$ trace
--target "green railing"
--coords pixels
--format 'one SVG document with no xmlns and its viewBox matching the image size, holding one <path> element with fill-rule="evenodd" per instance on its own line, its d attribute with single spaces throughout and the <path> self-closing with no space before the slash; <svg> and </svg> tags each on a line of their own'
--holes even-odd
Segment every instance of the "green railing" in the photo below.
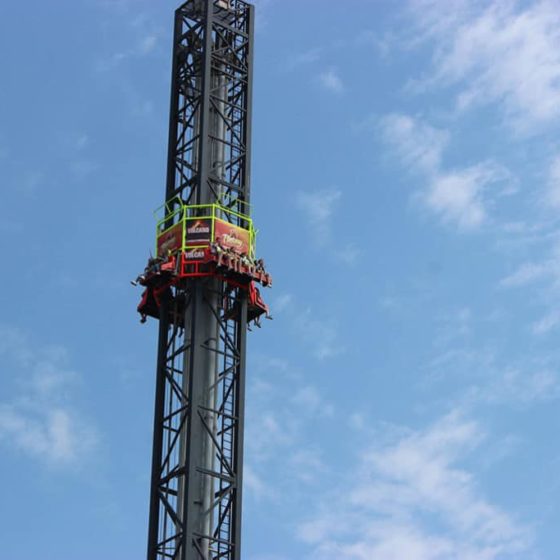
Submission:
<svg viewBox="0 0 560 560">
<path fill-rule="evenodd" d="M 237 234 L 248 239 L 247 253 L 251 258 L 255 258 L 256 244 L 256 231 L 249 215 L 231 209 L 217 203 L 212 204 L 186 205 L 178 198 L 174 198 L 163 205 L 154 212 L 157 221 L 156 228 L 156 255 L 160 257 L 165 256 L 171 252 L 175 252 L 207 247 L 212 242 L 216 241 L 218 233 L 228 228 L 232 234 L 229 238 L 235 238 Z M 201 222 L 201 227 L 205 226 L 209 228 L 208 235 L 196 240 L 196 234 L 189 235 L 188 232 L 193 229 L 197 221 Z M 165 249 L 167 243 L 169 249 Z"/>
</svg>

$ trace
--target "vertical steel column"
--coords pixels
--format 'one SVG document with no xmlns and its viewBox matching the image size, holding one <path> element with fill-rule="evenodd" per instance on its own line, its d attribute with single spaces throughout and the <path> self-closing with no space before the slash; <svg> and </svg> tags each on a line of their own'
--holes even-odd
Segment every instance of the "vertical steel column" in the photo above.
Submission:
<svg viewBox="0 0 560 560">
<path fill-rule="evenodd" d="M 148 560 L 240 560 L 241 492 L 243 456 L 247 289 L 230 285 L 221 277 L 184 279 L 161 306 L 158 354 L 148 549 Z M 245 214 L 249 213 L 250 138 L 253 24 L 254 8 L 243 0 L 188 0 L 176 11 L 173 50 L 172 81 L 166 202 L 172 208 L 177 197 L 185 204 L 219 204 Z M 231 222 L 246 228 L 241 219 L 230 215 Z"/>
</svg>

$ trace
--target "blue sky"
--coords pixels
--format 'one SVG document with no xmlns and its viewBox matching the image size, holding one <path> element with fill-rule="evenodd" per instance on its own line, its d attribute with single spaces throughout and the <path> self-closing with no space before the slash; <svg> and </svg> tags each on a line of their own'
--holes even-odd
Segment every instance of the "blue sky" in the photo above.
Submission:
<svg viewBox="0 0 560 560">
<path fill-rule="evenodd" d="M 560 223 L 560 8 L 557 2 L 472 1 L 264 0 L 258 2 L 254 96 L 253 199 L 259 249 L 276 281 L 267 295 L 276 319 L 249 339 L 243 558 L 250 560 L 556 560 L 560 519 L 559 446 Z M 0 244 L 4 256 L 0 327 L 0 540 L 5 560 L 135 560 L 145 555 L 157 324 L 140 325 L 135 310 L 140 293 L 127 283 L 142 269 L 153 241 L 152 210 L 161 204 L 164 189 L 172 17 L 176 3 L 169 0 L 34 0 L 0 3 Z"/>
</svg>

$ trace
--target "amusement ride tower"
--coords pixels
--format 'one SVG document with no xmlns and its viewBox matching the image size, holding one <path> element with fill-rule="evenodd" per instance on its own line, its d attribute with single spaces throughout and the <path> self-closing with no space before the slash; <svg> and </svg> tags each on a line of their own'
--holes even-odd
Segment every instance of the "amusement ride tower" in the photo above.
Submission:
<svg viewBox="0 0 560 560">
<path fill-rule="evenodd" d="M 175 11 L 169 140 L 165 202 L 160 210 L 156 230 L 156 253 L 136 281 L 145 287 L 138 310 L 144 322 L 149 315 L 159 321 L 159 334 L 147 560 L 240 560 L 240 549 L 246 349 L 246 333 L 251 323 L 260 326 L 260 317 L 270 315 L 255 284 L 272 285 L 262 259 L 256 259 L 255 230 L 251 217 L 250 192 L 251 109 L 254 7 L 242 0 L 188 0 Z"/>
</svg>

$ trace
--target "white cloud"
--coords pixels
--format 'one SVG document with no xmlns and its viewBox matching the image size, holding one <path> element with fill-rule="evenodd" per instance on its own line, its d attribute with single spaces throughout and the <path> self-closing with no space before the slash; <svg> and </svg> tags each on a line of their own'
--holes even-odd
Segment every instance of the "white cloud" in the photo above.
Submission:
<svg viewBox="0 0 560 560">
<path fill-rule="evenodd" d="M 122 63 L 132 59 L 145 57 L 152 54 L 155 51 L 158 44 L 158 37 L 154 34 L 144 35 L 142 32 L 142 36 L 136 40 L 136 44 L 131 48 L 115 52 L 111 55 L 97 60 L 96 65 L 96 70 L 100 72 L 105 72 L 113 70 L 119 67 Z"/>
<path fill-rule="evenodd" d="M 281 313 L 287 310 L 292 306 L 293 302 L 293 298 L 292 294 L 281 294 L 274 299 L 272 307 L 273 307 L 275 313 Z"/>
<path fill-rule="evenodd" d="M 353 264 L 361 254 L 361 250 L 352 242 L 347 242 L 339 240 L 334 245 L 332 226 L 336 209 L 342 197 L 342 190 L 335 188 L 326 188 L 313 191 L 299 191 L 296 196 L 296 205 L 304 215 L 306 224 L 311 232 L 313 243 L 320 249 L 329 249 L 329 255 L 347 264 Z"/>
<path fill-rule="evenodd" d="M 89 144 L 90 140 L 87 134 L 83 133 L 82 132 L 75 140 L 75 149 L 79 151 L 79 150 L 83 150 Z"/>
<path fill-rule="evenodd" d="M 271 500 L 277 505 L 291 503 L 295 494 L 302 491 L 302 485 L 317 484 L 317 479 L 311 480 L 309 475 L 315 473 L 329 474 L 329 470 L 322 457 L 320 442 L 316 439 L 317 427 L 331 420 L 333 408 L 318 387 L 310 383 L 308 371 L 304 379 L 302 373 L 282 360 L 261 357 L 255 364 L 254 373 L 248 386 L 247 410 L 246 459 L 250 467 L 249 482 L 251 495 L 257 500 Z"/>
<path fill-rule="evenodd" d="M 18 329 L 6 327 L 7 326 L 0 325 L 0 356 L 4 356 L 9 355 L 11 359 L 15 362 L 18 367 L 27 367 L 32 363 L 33 357 L 33 353 L 30 347 L 27 343 L 27 340 L 23 333 Z"/>
<path fill-rule="evenodd" d="M 386 61 L 390 58 L 391 53 L 396 50 L 399 40 L 391 30 L 386 30 L 381 36 L 378 30 L 366 30 L 361 32 L 354 38 L 354 46 L 362 47 L 365 45 L 372 46 L 374 50 L 381 60 Z"/>
<path fill-rule="evenodd" d="M 285 64 L 285 68 L 290 71 L 302 66 L 311 64 L 320 60 L 322 52 L 322 48 L 313 48 L 306 51 L 296 54 L 291 55 L 289 59 Z"/>
<path fill-rule="evenodd" d="M 69 169 L 73 175 L 77 180 L 82 181 L 86 179 L 94 173 L 99 169 L 99 165 L 93 161 L 86 159 L 83 158 L 79 159 L 75 159 L 74 161 L 70 162 Z"/>
<path fill-rule="evenodd" d="M 299 312 L 295 320 L 295 326 L 299 336 L 306 344 L 317 359 L 322 360 L 336 356 L 344 352 L 345 348 L 341 342 L 340 334 L 336 322 L 319 318 L 313 315 L 310 310 L 304 310 Z"/>
<path fill-rule="evenodd" d="M 490 164 L 481 164 L 475 166 L 435 176 L 425 197 L 426 204 L 445 222 L 454 223 L 461 229 L 474 229 L 480 226 L 486 220 L 487 214 L 482 191 L 489 185 L 501 180 L 503 176 L 498 168 Z"/>
<path fill-rule="evenodd" d="M 553 241 L 549 254 L 539 260 L 528 261 L 520 264 L 517 269 L 500 280 L 500 286 L 506 288 L 517 288 L 539 283 L 543 284 L 543 290 L 535 294 L 541 296 L 545 295 L 554 297 L 556 299 L 560 286 L 560 243 L 558 240 L 558 232 L 554 232 L 550 238 L 545 238 L 545 241 Z M 545 303 L 550 306 L 550 298 Z"/>
<path fill-rule="evenodd" d="M 459 369 L 463 368 L 470 374 L 472 383 L 469 388 L 463 387 L 460 392 L 459 400 L 464 406 L 473 407 L 488 405 L 501 405 L 516 408 L 525 408 L 537 405 L 560 398 L 560 378 L 557 372 L 545 367 L 541 364 L 532 362 L 506 365 L 497 365 L 491 357 L 479 358 L 479 352 L 468 355 L 457 353 L 452 363 L 448 364 L 449 368 Z M 473 377 L 479 380 L 474 381 Z"/>
<path fill-rule="evenodd" d="M 257 32 L 261 32 L 265 29 L 269 22 L 270 10 L 275 4 L 276 0 L 253 0 L 251 3 L 255 6 L 256 10 L 256 28 Z"/>
<path fill-rule="evenodd" d="M 249 464 L 244 466 L 243 479 L 243 489 L 248 492 L 248 494 L 256 500 L 259 501 L 266 499 L 275 499 L 274 485 L 268 484 L 262 477 L 258 475 L 253 466 Z"/>
<path fill-rule="evenodd" d="M 545 202 L 554 209 L 560 208 L 560 156 L 558 156 L 550 163 L 547 186 L 547 190 L 545 198 Z"/>
<path fill-rule="evenodd" d="M 352 429 L 359 432 L 364 431 L 368 424 L 367 415 L 363 412 L 353 412 L 349 417 L 348 422 L 348 426 Z"/>
<path fill-rule="evenodd" d="M 273 457 L 278 449 L 285 447 L 289 447 L 294 443 L 296 436 L 296 429 L 294 421 L 285 422 L 276 411 L 260 411 L 258 424 L 253 431 L 252 427 L 248 432 L 249 436 L 247 439 L 248 447 L 252 455 L 257 461 L 262 462 L 268 460 Z"/>
<path fill-rule="evenodd" d="M 157 46 L 158 40 L 157 36 L 153 35 L 148 35 L 142 39 L 137 50 L 138 54 L 148 54 L 154 50 Z"/>
<path fill-rule="evenodd" d="M 385 138 L 394 146 L 405 163 L 411 168 L 433 174 L 440 170 L 442 154 L 449 141 L 449 132 L 435 128 L 411 116 L 402 114 L 389 114 L 382 119 L 382 130 Z"/>
<path fill-rule="evenodd" d="M 287 413 L 286 406 L 275 406 L 279 401 L 284 405 L 289 404 L 289 396 L 283 393 L 289 385 L 294 391 L 297 381 L 293 376 L 290 365 L 282 359 L 260 357 L 255 364 L 255 369 L 258 375 L 248 386 L 247 411 L 247 427 L 246 442 L 248 459 L 252 466 L 254 474 L 258 477 L 257 467 L 275 457 L 280 449 L 290 448 L 297 439 L 299 418 Z M 283 398 L 278 401 L 278 394 L 284 394 Z M 289 379 L 290 383 L 285 382 Z"/>
<path fill-rule="evenodd" d="M 97 5 L 102 8 L 104 8 L 113 12 L 126 13 L 130 10 L 138 6 L 138 0 L 97 0 Z M 134 19 L 134 24 L 139 19 L 144 19 L 136 15 Z"/>
<path fill-rule="evenodd" d="M 560 311 L 556 310 L 553 310 L 544 315 L 542 318 L 535 322 L 533 324 L 531 328 L 533 334 L 539 335 L 543 335 L 547 333 L 556 327 L 560 322 Z"/>
<path fill-rule="evenodd" d="M 332 231 L 331 227 L 332 223 L 332 218 L 337 204 L 341 198 L 342 193 L 339 189 L 331 188 L 312 191 L 301 191 L 296 194 L 296 204 L 301 211 L 305 214 L 307 222 L 312 229 L 315 242 L 319 245 L 323 246 L 330 241 Z"/>
<path fill-rule="evenodd" d="M 500 377 L 493 383 L 481 390 L 480 395 L 484 401 L 491 403 L 502 403 L 528 405 L 536 403 L 555 399 L 560 396 L 560 381 L 557 374 L 547 370 L 525 371 L 512 368 L 504 371 Z"/>
<path fill-rule="evenodd" d="M 528 262 L 522 264 L 512 273 L 501 280 L 500 285 L 504 287 L 518 287 L 527 285 L 543 279 L 549 275 L 551 268 L 550 263 L 546 262 L 538 263 Z"/>
<path fill-rule="evenodd" d="M 502 560 L 524 556 L 531 546 L 531 531 L 515 522 L 511 515 L 484 497 L 473 474 L 460 465 L 486 436 L 479 424 L 453 412 L 425 430 L 414 431 L 400 436 L 387 445 L 375 445 L 362 454 L 357 472 L 352 471 L 341 489 L 327 498 L 316 514 L 300 525 L 299 536 L 313 548 L 312 558 L 347 560 L 446 560 L 453 558 L 464 560 Z"/>
<path fill-rule="evenodd" d="M 437 321 L 437 328 L 434 340 L 434 346 L 441 349 L 442 348 L 447 352 L 453 344 L 462 343 L 469 338 L 473 330 L 473 324 L 474 318 L 471 309 L 467 307 L 460 307 L 436 317 Z M 440 355 L 439 360 L 442 360 Z"/>
<path fill-rule="evenodd" d="M 303 416 L 332 416 L 334 412 L 333 406 L 329 403 L 325 401 L 317 388 L 311 385 L 306 385 L 297 390 L 291 400 L 292 403 L 297 406 Z"/>
<path fill-rule="evenodd" d="M 33 404 L 23 405 L 19 404 L 14 406 L 0 405 L 0 441 L 4 440 L 18 449 L 33 457 L 43 460 L 49 464 L 58 466 L 76 463 L 85 452 L 89 452 L 95 443 L 96 436 L 92 430 L 80 420 L 74 413 L 67 409 L 54 406 L 48 406 L 43 409 Z"/>
<path fill-rule="evenodd" d="M 440 328 L 442 334 L 436 337 L 435 341 L 438 352 L 429 362 L 427 382 L 431 384 L 442 382 L 448 385 L 451 380 L 455 391 L 453 397 L 446 391 L 447 399 L 451 398 L 462 406 L 469 409 L 489 405 L 501 405 L 513 408 L 534 406 L 544 402 L 560 398 L 560 376 L 555 370 L 555 365 L 547 363 L 546 358 L 535 359 L 528 355 L 515 359 L 508 356 L 505 361 L 498 356 L 496 351 L 489 340 L 482 346 L 472 344 L 481 325 L 469 322 L 463 325 L 463 321 L 459 320 L 455 325 L 452 320 L 443 322 Z M 555 327 L 560 321 L 560 313 L 552 314 L 547 316 L 530 327 L 534 334 L 542 334 Z M 471 331 L 475 336 L 471 338 Z"/>
<path fill-rule="evenodd" d="M 449 132 L 432 127 L 418 119 L 403 114 L 391 114 L 383 118 L 381 127 L 384 137 L 395 149 L 406 165 L 413 171 L 419 172 L 426 177 L 427 185 L 420 197 L 424 204 L 444 222 L 454 224 L 461 230 L 472 230 L 481 226 L 487 219 L 487 208 L 492 198 L 488 191 L 488 186 L 509 181 L 511 177 L 506 169 L 490 161 L 483 162 L 475 165 L 453 170 L 444 169 L 442 163 L 442 155 L 449 141 Z M 502 192 L 495 193 L 495 196 L 505 194 Z"/>
<path fill-rule="evenodd" d="M 307 484 L 322 484 L 322 480 L 320 476 L 327 472 L 328 468 L 321 456 L 321 453 L 315 449 L 306 448 L 295 451 L 292 455 L 289 460 L 290 469 L 299 480 Z"/>
<path fill-rule="evenodd" d="M 338 72 L 335 68 L 331 68 L 319 74 L 319 81 L 323 88 L 331 92 L 339 94 L 343 92 L 345 88 L 341 78 L 340 77 Z"/>
<path fill-rule="evenodd" d="M 79 464 L 94 448 L 98 439 L 95 430 L 90 424 L 72 405 L 72 395 L 75 387 L 79 382 L 81 376 L 66 367 L 67 356 L 64 349 L 59 347 L 38 347 L 32 343 L 26 335 L 17 329 L 0 326 L 0 355 L 7 379 L 8 374 L 16 386 L 12 398 L 0 402 L 0 442 L 53 466 L 67 466 Z"/>
<path fill-rule="evenodd" d="M 453 4 L 453 10 L 443 11 L 439 0 L 413 0 L 412 7 L 417 41 L 418 34 L 424 39 L 435 41 L 434 72 L 427 84 L 445 86 L 458 84 L 460 89 L 456 102 L 461 109 L 475 104 L 495 102 L 500 103 L 509 124 L 523 130 L 557 120 L 560 116 L 560 13 L 559 4 L 553 1 L 538 1 L 524 5 L 514 1 L 468 2 L 459 0 Z"/>
<path fill-rule="evenodd" d="M 47 178 L 43 172 L 35 170 L 27 170 L 23 175 L 20 180 L 15 182 L 14 187 L 20 193 L 27 196 L 32 196 L 36 194 L 41 187 L 44 187 Z"/>
</svg>

